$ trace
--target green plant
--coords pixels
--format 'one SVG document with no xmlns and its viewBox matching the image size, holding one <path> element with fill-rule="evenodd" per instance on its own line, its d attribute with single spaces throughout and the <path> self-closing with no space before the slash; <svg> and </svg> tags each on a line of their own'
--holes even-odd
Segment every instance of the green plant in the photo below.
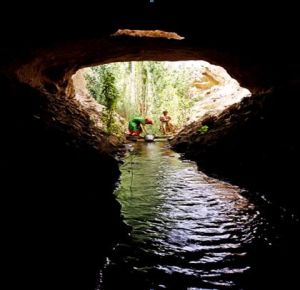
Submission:
<svg viewBox="0 0 300 290">
<path fill-rule="evenodd" d="M 154 125 L 150 127 L 153 134 L 160 134 L 160 124 L 159 118 L 163 111 L 167 110 L 172 118 L 172 123 L 179 128 L 185 124 L 191 113 L 191 109 L 195 103 L 200 100 L 196 96 L 198 93 L 204 99 L 203 91 L 198 90 L 197 93 L 193 92 L 193 82 L 202 74 L 201 69 L 184 63 L 177 64 L 172 62 L 142 61 L 138 62 L 125 62 L 113 63 L 91 68 L 89 73 L 85 76 L 87 81 L 87 87 L 90 93 L 98 102 L 106 107 L 105 123 L 107 124 L 107 131 L 115 127 L 114 122 L 113 113 L 115 112 L 122 116 L 127 122 L 134 116 L 151 117 L 154 121 Z"/>
<path fill-rule="evenodd" d="M 106 114 L 103 115 L 102 118 L 106 124 L 108 134 L 109 133 L 114 133 L 115 129 L 115 123 L 113 115 L 116 109 L 117 101 L 119 97 L 119 94 L 115 84 L 116 80 L 112 67 L 107 65 L 102 65 L 104 66 L 96 67 L 91 69 L 92 73 L 86 76 L 87 82 L 87 87 L 93 97 L 101 104 L 105 106 L 106 110 Z"/>
<path fill-rule="evenodd" d="M 201 134 L 204 134 L 208 132 L 209 128 L 207 125 L 205 125 L 201 126 L 197 131 Z"/>
</svg>

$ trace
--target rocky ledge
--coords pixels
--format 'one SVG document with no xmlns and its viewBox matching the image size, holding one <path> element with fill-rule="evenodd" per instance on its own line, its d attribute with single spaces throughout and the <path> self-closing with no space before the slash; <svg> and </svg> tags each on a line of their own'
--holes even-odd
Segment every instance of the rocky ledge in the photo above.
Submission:
<svg viewBox="0 0 300 290">
<path fill-rule="evenodd" d="M 297 96 L 297 88 L 289 87 L 261 93 L 249 98 L 244 98 L 241 102 L 232 105 L 219 114 L 207 114 L 199 120 L 192 123 L 179 132 L 171 141 L 172 146 L 177 150 L 184 153 L 185 157 L 197 161 L 199 168 L 212 175 L 220 177 L 250 189 L 264 194 L 273 201 L 284 206 L 298 211 L 295 192 L 297 185 L 297 175 L 295 169 L 298 165 L 299 154 L 297 137 L 295 133 L 298 129 L 296 120 L 297 112 L 297 106 L 290 106 Z"/>
</svg>

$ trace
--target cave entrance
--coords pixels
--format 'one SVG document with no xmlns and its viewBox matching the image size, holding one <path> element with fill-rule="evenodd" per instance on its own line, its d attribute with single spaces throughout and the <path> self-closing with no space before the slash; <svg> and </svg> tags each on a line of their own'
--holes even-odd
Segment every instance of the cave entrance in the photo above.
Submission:
<svg viewBox="0 0 300 290">
<path fill-rule="evenodd" d="M 147 126 L 153 135 L 173 135 L 184 127 L 208 115 L 218 115 L 229 106 L 240 101 L 245 97 L 251 96 L 250 90 L 240 87 L 238 82 L 229 75 L 224 68 L 209 63 L 205 61 L 132 61 L 130 62 L 119 62 L 81 69 L 73 77 L 76 98 L 83 103 L 88 99 L 94 98 L 94 106 L 98 109 L 93 111 L 91 117 L 98 126 L 102 126 L 110 134 L 123 135 L 127 130 L 127 124 L 136 117 L 150 118 L 153 122 L 153 126 Z M 161 119 L 165 110 L 172 121 L 168 122 L 168 127 Z M 209 129 L 207 125 L 199 129 L 204 133 Z"/>
</svg>

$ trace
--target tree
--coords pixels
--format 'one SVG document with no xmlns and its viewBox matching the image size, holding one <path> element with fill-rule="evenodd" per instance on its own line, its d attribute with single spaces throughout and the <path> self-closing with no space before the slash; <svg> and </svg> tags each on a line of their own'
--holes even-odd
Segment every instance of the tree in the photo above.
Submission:
<svg viewBox="0 0 300 290">
<path fill-rule="evenodd" d="M 87 86 L 91 94 L 98 102 L 106 107 L 107 114 L 106 119 L 106 123 L 108 132 L 112 132 L 114 123 L 113 114 L 114 114 L 119 96 L 118 90 L 116 89 L 115 82 L 115 76 L 112 67 L 107 65 L 91 68 L 92 73 L 86 75 L 87 82 Z"/>
<path fill-rule="evenodd" d="M 113 63 L 91 68 L 90 72 L 86 77 L 90 93 L 98 102 L 106 106 L 109 113 L 108 126 L 112 121 L 112 113 L 115 111 L 128 121 L 135 116 L 150 116 L 156 121 L 152 127 L 155 134 L 159 129 L 159 117 L 163 110 L 168 110 L 172 117 L 172 121 L 179 127 L 184 124 L 195 101 L 191 96 L 190 91 L 194 81 L 202 76 L 201 68 L 199 65 L 195 66 L 187 65 L 183 62 L 169 62 L 147 61 L 131 62 Z"/>
</svg>

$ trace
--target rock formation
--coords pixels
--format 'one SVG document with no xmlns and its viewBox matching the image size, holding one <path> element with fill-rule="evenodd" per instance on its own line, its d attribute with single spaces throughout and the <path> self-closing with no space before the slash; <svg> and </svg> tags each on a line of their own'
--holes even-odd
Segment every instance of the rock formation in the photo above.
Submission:
<svg viewBox="0 0 300 290">
<path fill-rule="evenodd" d="M 223 67 L 244 87 L 256 94 L 272 89 L 276 97 L 265 98 L 266 103 L 262 102 L 263 110 L 254 103 L 246 109 L 246 99 L 232 116 L 226 115 L 219 119 L 221 123 L 230 121 L 222 139 L 212 136 L 221 127 L 212 120 L 208 134 L 200 138 L 191 131 L 196 147 L 202 143 L 207 153 L 204 163 L 216 165 L 218 160 L 227 153 L 226 164 L 234 159 L 232 170 L 248 170 L 246 155 L 252 156 L 251 164 L 260 172 L 265 173 L 271 167 L 280 168 L 282 181 L 289 185 L 289 190 L 284 192 L 287 199 L 296 194 L 297 189 L 288 182 L 296 176 L 290 170 L 298 156 L 295 138 L 298 129 L 297 102 L 299 98 L 300 66 L 299 52 L 295 39 L 298 34 L 298 9 L 291 5 L 271 4 L 265 8 L 252 2 L 232 5 L 228 3 L 218 4 L 214 2 L 177 1 L 111 1 L 99 1 L 99 8 L 89 2 L 64 6 L 62 2 L 44 2 L 30 7 L 30 1 L 6 3 L 1 12 L 10 18 L 1 17 L 0 24 L 2 28 L 0 66 L 1 102 L 1 170 L 2 200 L 4 219 L 3 236 L 6 256 L 2 258 L 8 274 L 4 274 L 12 288 L 47 289 L 95 289 L 95 275 L 105 251 L 122 231 L 120 209 L 111 192 L 118 177 L 118 167 L 110 152 L 111 145 L 105 134 L 97 129 L 74 95 L 71 77 L 79 68 L 115 61 L 146 60 L 204 60 Z M 123 36 L 112 36 L 117 30 L 123 29 L 158 30 L 177 33 L 185 39 L 152 38 Z M 234 118 L 243 125 L 243 129 L 238 129 Z M 247 120 L 247 111 L 251 111 L 254 116 Z M 218 144 L 209 145 L 208 141 L 218 140 Z M 244 165 L 238 165 L 238 155 Z M 279 174 L 275 174 L 272 182 L 276 181 Z M 269 134 L 272 142 L 266 141 Z M 243 119 L 237 115 L 243 112 Z"/>
</svg>

